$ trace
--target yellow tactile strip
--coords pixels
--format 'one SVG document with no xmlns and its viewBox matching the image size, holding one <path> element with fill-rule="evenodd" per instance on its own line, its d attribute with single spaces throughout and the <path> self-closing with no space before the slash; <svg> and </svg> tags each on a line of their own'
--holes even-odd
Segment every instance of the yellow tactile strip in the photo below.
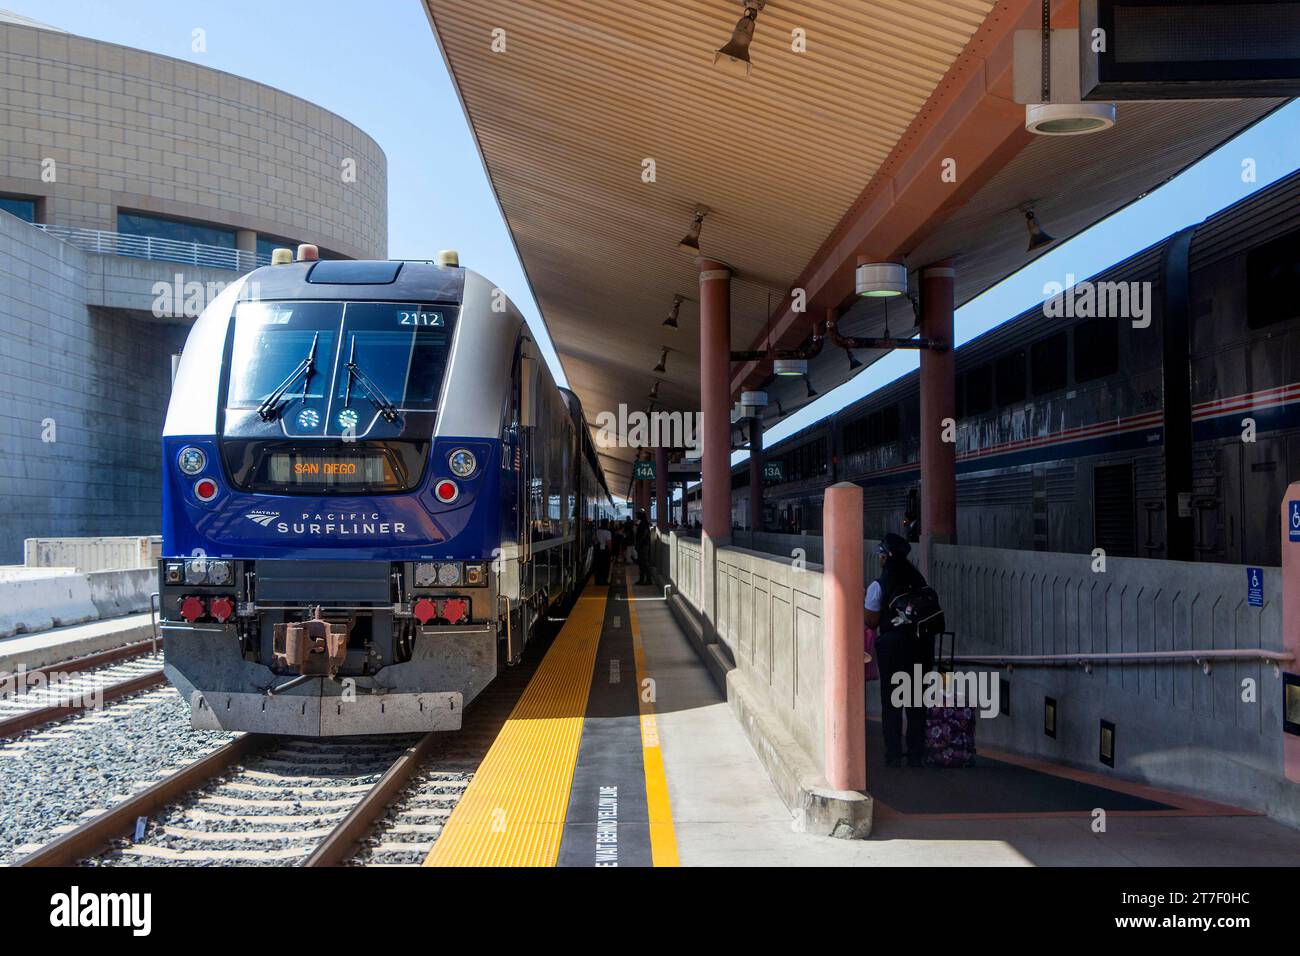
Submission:
<svg viewBox="0 0 1300 956">
<path fill-rule="evenodd" d="M 635 664 L 638 677 L 638 693 L 642 738 L 642 752 L 646 791 L 652 859 L 654 867 L 675 867 L 680 865 L 676 838 L 654 703 L 655 695 L 647 692 L 648 671 L 637 613 L 634 601 L 628 601 L 628 610 L 634 645 Z M 628 593 L 633 592 L 629 574 L 628 579 Z M 655 686 L 650 678 L 649 687 Z"/>
<path fill-rule="evenodd" d="M 426 859 L 425 866 L 554 866 L 557 858 L 583 726 L 595 658 L 602 631 L 607 589 L 590 584 L 571 610 L 567 620 L 484 759 Z"/>
</svg>

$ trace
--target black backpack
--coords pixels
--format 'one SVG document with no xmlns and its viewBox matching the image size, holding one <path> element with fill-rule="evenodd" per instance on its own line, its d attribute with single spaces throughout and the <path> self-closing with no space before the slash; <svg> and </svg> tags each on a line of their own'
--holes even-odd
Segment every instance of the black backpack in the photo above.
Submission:
<svg viewBox="0 0 1300 956">
<path fill-rule="evenodd" d="M 936 591 L 927 584 L 922 584 L 897 596 L 891 603 L 890 608 L 894 612 L 896 622 L 916 626 L 918 638 L 931 638 L 936 634 L 945 631 L 945 617 Z"/>
</svg>

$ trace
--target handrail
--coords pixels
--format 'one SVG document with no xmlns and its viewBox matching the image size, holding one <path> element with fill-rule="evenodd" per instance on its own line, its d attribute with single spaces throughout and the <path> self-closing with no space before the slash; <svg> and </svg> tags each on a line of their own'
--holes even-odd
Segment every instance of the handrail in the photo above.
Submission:
<svg viewBox="0 0 1300 956">
<path fill-rule="evenodd" d="M 82 228 L 36 223 L 35 227 L 50 235 L 87 252 L 157 261 L 182 263 L 196 266 L 246 272 L 270 263 L 270 256 L 237 249 L 145 236 Z"/>
<path fill-rule="evenodd" d="M 1207 675 L 1211 670 L 1213 661 L 1252 660 L 1272 662 L 1275 673 L 1280 672 L 1280 665 L 1296 660 L 1293 653 L 1253 648 L 1249 649 L 1214 649 L 1140 652 L 1118 652 L 1030 655 L 959 655 L 954 657 L 954 662 L 1006 667 L 1012 669 L 1017 666 L 1057 666 L 1078 664 L 1084 667 L 1085 671 L 1091 672 L 1093 664 L 1161 663 L 1197 663 Z"/>
</svg>

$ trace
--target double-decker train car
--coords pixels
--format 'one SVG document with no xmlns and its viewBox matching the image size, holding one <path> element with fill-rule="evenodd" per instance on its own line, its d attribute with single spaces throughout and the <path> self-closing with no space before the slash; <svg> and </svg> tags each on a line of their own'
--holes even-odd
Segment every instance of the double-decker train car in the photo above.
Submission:
<svg viewBox="0 0 1300 956">
<path fill-rule="evenodd" d="M 1273 565 L 1280 563 L 1279 504 L 1289 482 L 1300 478 L 1300 300 L 1293 293 L 1300 275 L 1300 174 L 1293 174 L 1190 228 L 1181 231 L 957 349 L 958 542 L 972 545 L 1083 553 L 1098 547 L 1113 555 Z M 766 482 L 763 526 L 770 531 L 820 533 L 820 493 L 829 483 L 849 479 L 865 486 L 864 536 L 896 531 L 920 514 L 919 378 L 914 372 L 767 449 L 765 461 L 782 463 L 783 479 Z M 735 470 L 733 523 L 750 527 L 745 465 Z M 1176 508 L 1189 540 L 1172 548 L 1169 513 Z M 1096 314 L 1126 301 L 1122 314 Z M 824 477 L 808 481 L 808 460 Z M 1166 413 L 1178 433 L 1166 436 Z"/>
<path fill-rule="evenodd" d="M 300 251 L 300 261 L 263 267 L 231 285 L 196 319 L 178 367 L 163 437 L 163 556 L 159 569 L 166 675 L 190 703 L 195 727 L 320 736 L 458 729 L 463 707 L 520 653 L 550 607 L 576 594 L 590 567 L 594 522 L 613 508 L 577 398 L 556 386 L 519 311 L 490 282 L 447 255 L 438 262 L 317 260 Z"/>
</svg>

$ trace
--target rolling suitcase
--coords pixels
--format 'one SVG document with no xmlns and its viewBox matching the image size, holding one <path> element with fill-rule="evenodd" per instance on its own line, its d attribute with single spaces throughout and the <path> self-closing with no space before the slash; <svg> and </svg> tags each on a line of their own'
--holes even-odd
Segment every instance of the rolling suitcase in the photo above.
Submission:
<svg viewBox="0 0 1300 956">
<path fill-rule="evenodd" d="M 974 765 L 976 756 L 975 739 L 976 712 L 974 707 L 957 705 L 949 677 L 952 673 L 955 638 L 953 632 L 941 632 L 938 637 L 938 652 L 936 656 L 936 666 L 944 681 L 944 705 L 926 708 L 926 751 L 924 762 L 926 766 L 941 768 L 966 767 Z M 944 637 L 949 638 L 946 663 L 943 655 Z"/>
</svg>

